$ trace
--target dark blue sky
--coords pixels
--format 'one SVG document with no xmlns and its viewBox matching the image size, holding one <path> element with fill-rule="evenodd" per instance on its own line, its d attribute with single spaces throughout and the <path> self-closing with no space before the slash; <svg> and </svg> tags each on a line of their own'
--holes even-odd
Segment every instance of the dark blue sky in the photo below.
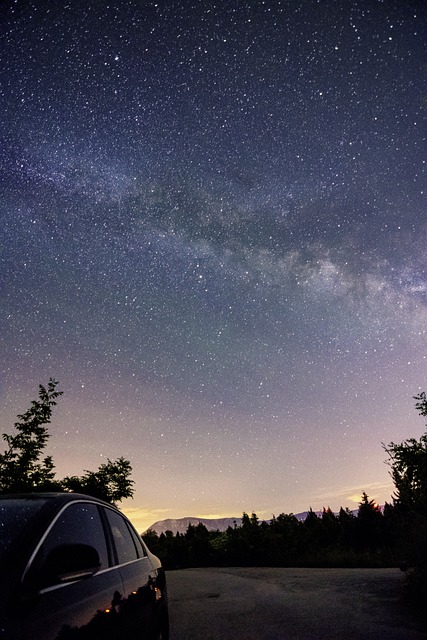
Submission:
<svg viewBox="0 0 427 640">
<path fill-rule="evenodd" d="M 426 8 L 423 2 L 297 0 L 262 2 L 63 2 L 7 1 L 1 17 L 1 237 L 2 431 L 6 431 L 49 376 L 58 377 L 65 392 L 52 424 L 51 449 L 61 475 L 77 473 L 123 454 L 133 462 L 136 498 L 128 505 L 147 525 L 159 515 L 237 515 L 253 509 L 261 516 L 320 507 L 354 506 L 363 491 L 380 501 L 390 498 L 391 488 L 381 443 L 421 434 L 424 424 L 414 411 L 412 396 L 425 388 L 427 307 L 425 174 Z"/>
</svg>

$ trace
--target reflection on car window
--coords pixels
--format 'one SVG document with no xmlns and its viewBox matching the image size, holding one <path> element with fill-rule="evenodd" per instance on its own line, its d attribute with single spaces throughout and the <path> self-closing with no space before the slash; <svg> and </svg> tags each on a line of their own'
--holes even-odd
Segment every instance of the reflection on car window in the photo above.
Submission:
<svg viewBox="0 0 427 640">
<path fill-rule="evenodd" d="M 85 503 L 75 503 L 68 506 L 57 519 L 42 545 L 33 564 L 37 568 L 42 566 L 50 552 L 54 549 L 63 545 L 78 544 L 88 545 L 95 548 L 99 555 L 101 562 L 101 570 L 109 566 L 107 549 L 104 531 L 97 506 L 93 504 Z"/>
<path fill-rule="evenodd" d="M 132 536 L 125 520 L 120 514 L 110 509 L 106 509 L 107 516 L 110 524 L 113 537 L 117 552 L 118 560 L 119 564 L 123 564 L 138 559 L 138 553 Z"/>
<path fill-rule="evenodd" d="M 136 547 L 139 557 L 142 557 L 147 555 L 144 547 L 140 538 L 135 531 L 132 526 L 129 526 L 130 531 Z"/>
<path fill-rule="evenodd" d="M 37 498 L 31 498 L 27 499 L 21 498 L 9 498 L 7 499 L 0 499 L 0 557 L 6 552 L 12 543 L 16 540 L 33 518 L 47 502 L 47 499 Z"/>
</svg>

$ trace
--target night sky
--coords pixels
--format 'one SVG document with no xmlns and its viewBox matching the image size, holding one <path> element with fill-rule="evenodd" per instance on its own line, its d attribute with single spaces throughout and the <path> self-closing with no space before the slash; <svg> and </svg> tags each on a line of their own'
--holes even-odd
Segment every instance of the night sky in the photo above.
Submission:
<svg viewBox="0 0 427 640">
<path fill-rule="evenodd" d="M 227 0 L 221 1 L 73 0 L 6 0 L 0 14 L 1 125 L 0 142 L 1 196 L 1 432 L 13 432 L 13 423 L 52 375 L 64 392 L 53 415 L 48 453 L 53 454 L 58 476 L 77 474 L 123 455 L 132 463 L 136 495 L 123 506 L 141 530 L 158 519 L 188 516 L 240 516 L 243 510 L 263 517 L 330 506 L 355 508 L 363 490 L 380 503 L 390 499 L 393 489 L 381 444 L 421 435 L 425 428 L 412 396 L 427 388 L 427 218 L 425 200 L 427 4 L 416 0 Z"/>
</svg>

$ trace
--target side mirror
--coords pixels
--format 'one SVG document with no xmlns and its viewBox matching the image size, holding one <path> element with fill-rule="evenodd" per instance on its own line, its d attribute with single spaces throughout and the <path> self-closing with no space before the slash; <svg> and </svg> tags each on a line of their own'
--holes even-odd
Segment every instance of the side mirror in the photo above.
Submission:
<svg viewBox="0 0 427 640">
<path fill-rule="evenodd" d="M 52 585 L 69 582 L 93 576 L 101 568 L 101 563 L 99 555 L 97 551 L 94 547 L 83 544 L 66 544 L 54 548 L 48 555 L 41 569 L 41 588 Z"/>
</svg>

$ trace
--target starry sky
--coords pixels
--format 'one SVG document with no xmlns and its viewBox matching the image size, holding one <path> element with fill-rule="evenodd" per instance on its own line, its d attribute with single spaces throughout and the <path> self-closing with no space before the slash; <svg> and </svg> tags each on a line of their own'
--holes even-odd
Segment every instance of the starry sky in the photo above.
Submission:
<svg viewBox="0 0 427 640">
<path fill-rule="evenodd" d="M 393 489 L 381 444 L 423 434 L 425 426 L 411 398 L 427 387 L 427 220 L 425 198 L 426 3 L 411 0 L 5 0 L 0 18 L 1 324 L 0 432 L 11 432 L 16 418 L 52 375 L 64 391 L 53 416 L 48 452 L 54 456 L 58 476 L 77 474 L 123 455 L 132 462 L 136 496 L 122 505 L 141 530 L 160 518 L 240 516 L 244 510 L 262 517 L 331 506 L 355 508 L 363 490 L 380 503 L 390 499 Z"/>
</svg>

